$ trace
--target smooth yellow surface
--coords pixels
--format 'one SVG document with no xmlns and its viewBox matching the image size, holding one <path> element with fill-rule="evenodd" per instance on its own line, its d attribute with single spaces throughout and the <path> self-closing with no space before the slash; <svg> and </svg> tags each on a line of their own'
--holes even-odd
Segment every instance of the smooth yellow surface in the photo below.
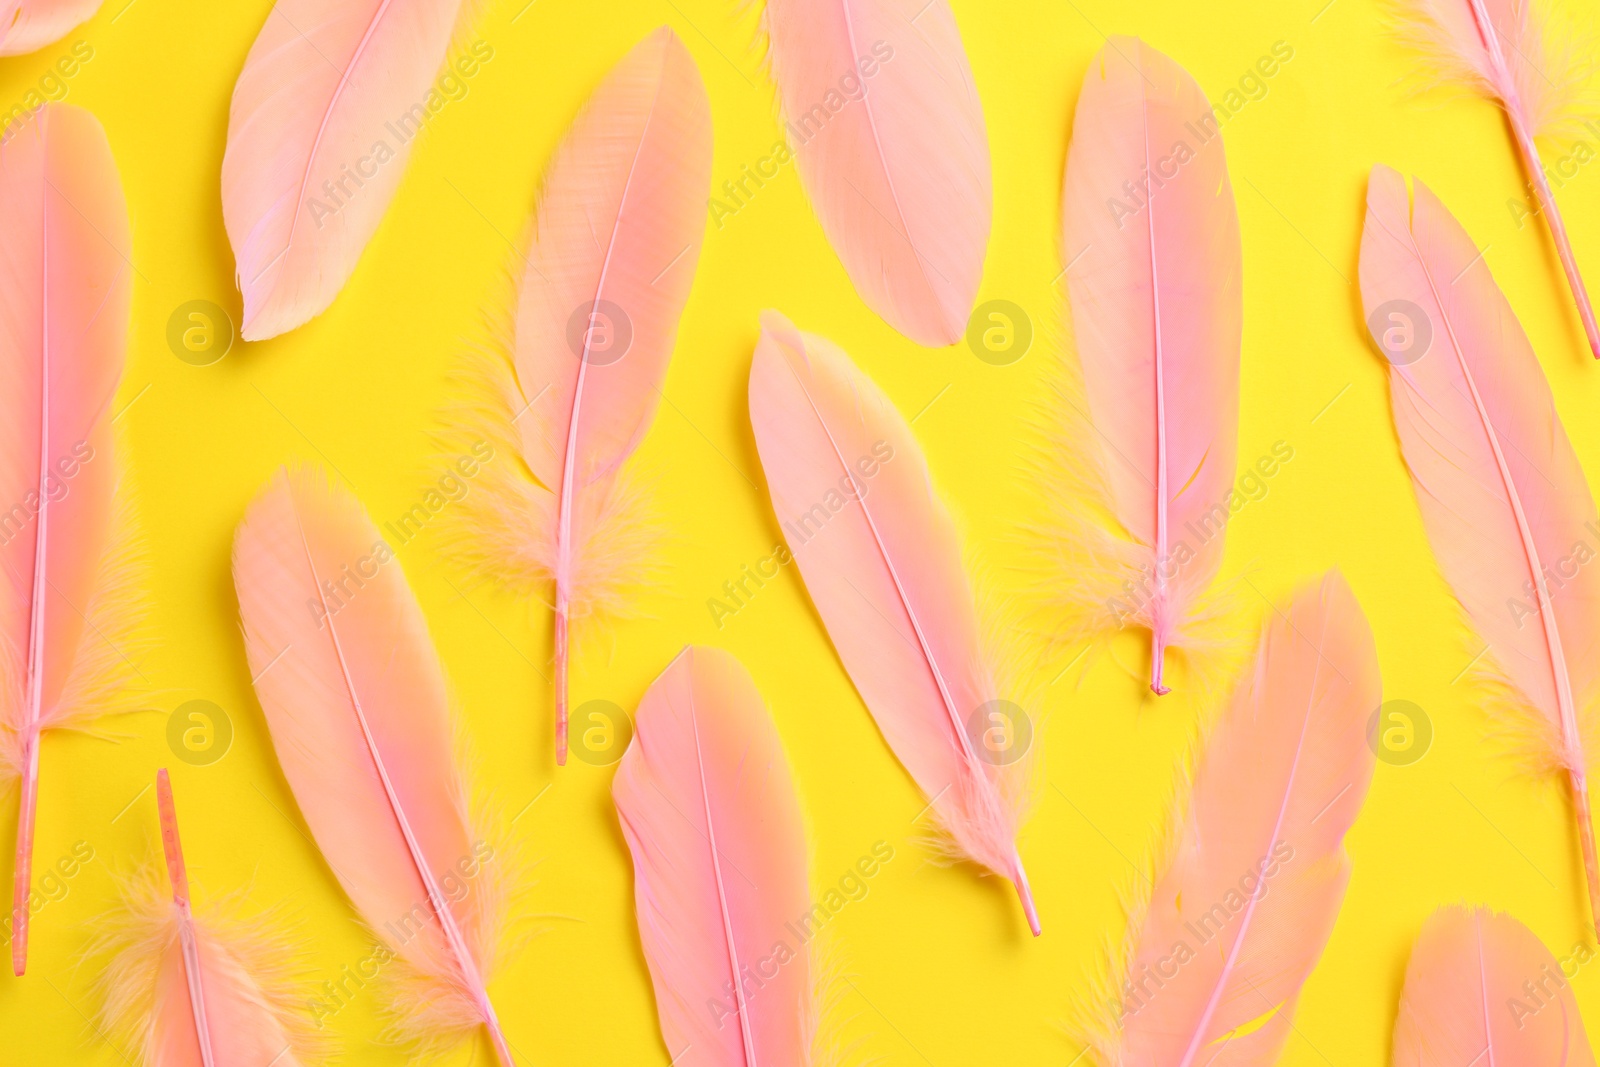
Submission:
<svg viewBox="0 0 1600 1067">
<path fill-rule="evenodd" d="M 1354 282 L 1366 171 L 1379 160 L 1427 180 L 1476 238 L 1534 342 L 1580 455 L 1600 478 L 1600 369 L 1587 354 L 1545 229 L 1507 209 L 1524 187 L 1501 117 L 1474 98 L 1411 97 L 1400 84 L 1413 59 L 1384 36 L 1376 0 L 953 0 L 987 117 L 994 172 L 994 226 L 980 300 L 1010 299 L 1031 314 L 1039 336 L 1020 363 L 990 367 L 964 345 L 933 352 L 903 340 L 860 302 L 815 221 L 791 166 L 708 236 L 659 415 L 638 456 L 670 533 L 660 586 L 639 599 L 641 615 L 581 649 L 573 700 L 608 699 L 629 709 L 680 645 L 703 641 L 739 654 L 771 706 L 795 768 L 813 839 L 813 884 L 820 894 L 882 839 L 896 855 L 828 928 L 845 976 L 842 1007 L 863 1056 L 902 1065 L 1084 1064 L 1067 1021 L 1124 925 L 1121 903 L 1166 822 L 1174 770 L 1213 705 L 1184 687 L 1158 704 L 1144 690 L 1140 641 L 1079 662 L 1046 689 L 1045 784 L 1024 844 L 1046 934 L 1031 940 L 1007 886 L 934 864 L 915 841 L 924 802 L 881 740 L 835 657 L 791 567 L 719 628 L 705 603 L 780 537 L 761 484 L 743 397 L 758 313 L 770 306 L 843 344 L 915 423 L 935 477 L 1002 591 L 1022 585 L 1013 533 L 1037 508 L 1020 467 L 1061 339 L 1057 201 L 1073 102 L 1102 34 L 1138 34 L 1185 65 L 1216 101 L 1281 41 L 1294 55 L 1224 127 L 1243 233 L 1245 289 L 1240 465 L 1287 441 L 1295 456 L 1230 526 L 1224 575 L 1240 591 L 1238 628 L 1251 630 L 1268 603 L 1330 566 L 1343 567 L 1375 628 L 1388 697 L 1417 702 L 1434 723 L 1433 749 L 1413 767 L 1380 766 L 1349 844 L 1355 871 L 1332 941 L 1304 990 L 1283 1064 L 1384 1064 L 1409 942 L 1434 907 L 1464 900 L 1513 911 L 1561 957 L 1583 936 L 1583 896 L 1568 806 L 1556 784 L 1525 779 L 1490 741 L 1466 667 L 1477 651 L 1432 564 L 1389 420 L 1384 368 L 1365 339 Z M 301 329 L 199 368 L 176 359 L 164 336 L 173 309 L 199 298 L 239 311 L 217 188 L 231 89 L 269 0 L 111 0 L 93 21 L 37 55 L 0 60 L 0 108 L 10 109 L 77 40 L 94 48 L 65 91 L 106 125 L 128 195 L 134 238 L 133 336 L 119 406 L 151 559 L 150 649 L 137 660 L 160 711 L 129 720 L 123 743 L 56 737 L 45 742 L 37 870 L 87 841 L 94 855 L 35 916 L 31 973 L 0 979 L 0 1063 L 123 1063 L 92 1029 L 94 967 L 77 963 L 91 920 L 113 903 L 113 875 L 156 849 L 155 768 L 171 766 L 197 893 L 209 899 L 247 887 L 250 907 L 285 906 L 298 920 L 313 984 L 368 956 L 370 943 L 297 819 L 249 685 L 229 571 L 231 535 L 247 502 L 278 465 L 295 459 L 334 467 L 381 522 L 413 506 L 444 471 L 432 441 L 450 373 L 492 304 L 551 150 L 603 72 L 657 24 L 671 24 L 696 58 L 713 101 L 716 185 L 767 154 L 780 135 L 751 20 L 726 0 L 499 0 L 486 6 L 475 29 L 495 55 L 429 126 L 382 226 L 332 310 Z M 539 863 L 531 899 L 542 929 L 491 988 L 522 1064 L 667 1064 L 633 921 L 630 866 L 609 799 L 610 770 L 576 763 L 556 774 L 549 752 L 548 613 L 488 589 L 445 557 L 437 523 L 398 551 L 457 690 L 484 780 L 518 818 L 514 836 Z M 212 700 L 232 719 L 232 749 L 209 767 L 180 763 L 164 740 L 168 713 L 192 699 Z M 1600 279 L 1600 167 L 1583 168 L 1559 193 L 1581 262 Z M 327 1022 L 351 1064 L 400 1064 L 402 1055 L 376 1046 L 378 996 L 367 988 Z M 1592 1031 L 1600 1031 L 1600 981 L 1585 967 L 1573 981 Z M 1042 685 L 1069 663 L 1071 651 L 1042 669 Z"/>
</svg>

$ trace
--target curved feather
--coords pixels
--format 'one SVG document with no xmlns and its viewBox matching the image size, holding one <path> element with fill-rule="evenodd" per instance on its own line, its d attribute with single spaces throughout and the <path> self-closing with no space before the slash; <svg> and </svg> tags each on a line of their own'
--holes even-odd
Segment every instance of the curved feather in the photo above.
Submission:
<svg viewBox="0 0 1600 1067">
<path fill-rule="evenodd" d="M 1538 154 L 1534 139 L 1554 127 L 1570 110 L 1586 73 L 1578 67 L 1570 45 L 1561 47 L 1532 0 L 1400 0 L 1401 32 L 1433 63 L 1442 78 L 1461 82 L 1499 104 L 1507 116 L 1520 158 L 1546 217 L 1593 355 L 1600 359 L 1600 330 L 1559 209 Z"/>
<path fill-rule="evenodd" d="M 1414 202 L 1401 175 L 1381 165 L 1370 176 L 1360 262 L 1362 300 L 1380 350 L 1393 329 L 1413 331 L 1409 350 L 1389 364 L 1393 417 L 1434 556 L 1519 710 L 1530 715 L 1545 762 L 1568 772 L 1575 803 L 1593 914 L 1600 920 L 1600 901 L 1580 715 L 1593 704 L 1600 678 L 1600 570 L 1572 565 L 1574 551 L 1598 532 L 1595 503 L 1531 346 L 1475 243 L 1424 184 L 1416 182 Z"/>
<path fill-rule="evenodd" d="M 498 917 L 482 882 L 462 881 L 460 871 L 475 868 L 483 845 L 469 825 L 463 776 L 454 758 L 452 719 L 444 676 L 417 603 L 389 549 L 356 500 L 310 472 L 280 473 L 251 506 L 236 535 L 233 566 L 251 671 L 283 772 L 317 844 L 366 924 L 432 987 L 431 1013 L 441 1030 L 486 1025 L 505 1067 L 513 1062 L 484 984 L 494 961 Z"/>
<path fill-rule="evenodd" d="M 824 230 L 862 299 L 893 327 L 921 345 L 951 345 L 962 337 L 979 287 L 992 214 L 990 160 L 983 113 L 956 22 L 946 0 L 767 0 L 764 19 L 772 74 L 800 177 Z"/>
<path fill-rule="evenodd" d="M 1112 569 L 1114 595 L 1121 596 L 1128 580 L 1139 591 L 1126 616 L 1152 632 L 1151 689 L 1162 695 L 1164 649 L 1181 642 L 1196 602 L 1219 571 L 1235 467 L 1242 308 L 1240 236 L 1222 141 L 1203 91 L 1180 66 L 1135 38 L 1112 38 L 1091 63 L 1077 106 L 1063 192 L 1063 246 L 1073 327 L 1087 402 L 1113 516 L 1131 543 L 1113 547 L 1124 566 Z"/>
<path fill-rule="evenodd" d="M 613 780 L 613 796 L 634 864 L 636 908 L 641 939 L 652 978 L 664 1041 L 675 1063 L 693 1067 L 802 1067 L 809 1064 L 816 1005 L 809 948 L 795 936 L 792 924 L 810 911 L 805 835 L 796 788 L 774 724 L 751 679 L 735 657 L 720 651 L 694 647 L 685 649 L 648 689 L 636 714 L 636 734 Z"/>
<path fill-rule="evenodd" d="M 0 717 L 4 727 L 5 770 L 21 778 L 13 911 L 13 967 L 23 974 L 28 940 L 28 901 L 41 734 L 102 709 L 79 707 L 86 673 L 104 665 L 96 650 L 103 639 L 85 628 L 85 618 L 103 584 L 116 478 L 110 409 L 124 363 L 130 296 L 130 234 L 121 184 L 104 132 L 90 112 L 50 103 L 25 122 L 0 147 L 0 202 L 6 203 L 6 224 L 0 228 L 0 378 L 5 411 L 0 421 L 0 649 Z"/>
<path fill-rule="evenodd" d="M 687 48 L 664 26 L 637 45 L 600 84 L 560 146 L 549 168 L 518 292 L 512 359 L 516 377 L 505 398 L 511 425 L 496 427 L 498 437 L 511 437 L 532 477 L 489 483 L 502 490 L 488 508 L 475 508 L 482 540 L 502 546 L 499 552 L 479 553 L 492 571 L 516 581 L 531 576 L 554 585 L 557 763 L 566 758 L 568 619 L 590 613 L 608 579 L 606 521 L 614 509 L 617 471 L 639 444 L 654 415 L 696 268 L 704 226 L 704 199 L 711 179 L 712 127 L 706 91 Z"/>
<path fill-rule="evenodd" d="M 462 0 L 277 0 L 247 57 L 233 93 L 222 173 L 223 212 L 244 304 L 240 335 L 247 340 L 266 339 L 293 329 L 327 309 L 350 276 L 399 185 L 414 137 L 430 112 L 431 85 L 445 59 Z"/>
<path fill-rule="evenodd" d="M 776 312 L 766 312 L 751 371 L 749 398 L 752 425 L 776 515 L 835 649 L 890 746 L 924 793 L 961 855 L 1014 881 L 1031 929 L 1039 934 L 1038 920 L 1016 842 L 1022 807 L 1020 767 L 980 757 L 972 726 L 1000 696 L 983 653 L 973 597 L 952 517 L 933 491 L 926 463 L 908 425 L 883 393 L 833 343 L 801 332 Z"/>
<path fill-rule="evenodd" d="M 1194 778 L 1190 807 L 1180 822 L 1172 858 L 1153 886 L 1148 911 L 1129 941 L 1119 1034 L 1104 1058 L 1123 1067 L 1241 1067 L 1274 1063 L 1287 1037 L 1296 1001 L 1334 926 L 1352 866 L 1342 842 L 1362 805 L 1375 760 L 1365 738 L 1366 721 L 1382 695 L 1373 637 L 1358 603 L 1338 572 L 1331 572 L 1270 619 L 1261 638 L 1253 670 L 1240 684 L 1207 741 Z"/>
<path fill-rule="evenodd" d="M 35 51 L 64 37 L 70 30 L 91 18 L 99 9 L 104 0 L 0 0 L 0 56 L 21 55 Z"/>
<path fill-rule="evenodd" d="M 1452 907 L 1439 910 L 1425 922 L 1408 964 L 1394 1035 L 1393 1058 L 1394 1067 L 1450 1067 L 1470 1063 L 1515 1065 L 1519 1067 L 1591 1067 L 1595 1064 L 1575 998 L 1553 955 L 1528 928 L 1510 916 L 1479 909 Z"/>
</svg>

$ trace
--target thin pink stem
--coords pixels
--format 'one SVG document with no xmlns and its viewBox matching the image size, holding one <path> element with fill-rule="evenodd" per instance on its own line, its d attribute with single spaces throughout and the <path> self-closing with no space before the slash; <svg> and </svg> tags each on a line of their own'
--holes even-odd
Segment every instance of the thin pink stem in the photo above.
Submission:
<svg viewBox="0 0 1600 1067">
<path fill-rule="evenodd" d="M 1161 622 L 1157 619 L 1152 628 L 1152 660 L 1150 690 L 1156 695 L 1161 696 L 1167 695 L 1172 690 L 1163 684 L 1164 666 L 1164 659 L 1166 647 L 1166 640 L 1161 630 Z"/>
<path fill-rule="evenodd" d="M 1516 112 L 1508 109 L 1508 114 L 1523 163 L 1532 180 L 1536 194 L 1549 227 L 1570 288 L 1578 310 L 1592 354 L 1595 358 L 1600 359 L 1600 329 L 1584 282 L 1581 276 L 1561 213 L 1540 162 L 1536 147 Z"/>
<path fill-rule="evenodd" d="M 555 740 L 557 765 L 565 765 L 568 752 L 568 672 L 569 650 L 569 606 L 564 589 L 558 585 L 555 615 L 554 648 L 555 672 L 554 686 L 556 707 Z"/>
<path fill-rule="evenodd" d="M 13 886 L 13 919 L 12 958 L 14 975 L 21 976 L 25 973 L 29 932 L 29 899 L 31 895 L 31 873 L 39 772 L 39 733 L 34 729 L 24 741 L 26 766 L 21 786 L 21 797 L 18 820 Z"/>
<path fill-rule="evenodd" d="M 198 1043 L 204 1067 L 215 1067 L 215 1057 L 207 1018 L 200 957 L 190 901 L 189 888 L 168 772 L 162 767 L 157 774 L 157 796 L 164 854 L 179 921 L 179 934 L 187 984 Z"/>
<path fill-rule="evenodd" d="M 1042 932 L 1040 922 L 1029 882 L 1019 856 L 1014 860 L 1014 870 L 1013 881 L 1032 935 L 1038 937 Z"/>
<path fill-rule="evenodd" d="M 1600 937 L 1600 863 L 1597 858 L 1593 821 L 1589 801 L 1586 777 L 1579 773 L 1572 773 L 1571 780 L 1576 819 L 1578 827 L 1594 932 Z"/>
</svg>

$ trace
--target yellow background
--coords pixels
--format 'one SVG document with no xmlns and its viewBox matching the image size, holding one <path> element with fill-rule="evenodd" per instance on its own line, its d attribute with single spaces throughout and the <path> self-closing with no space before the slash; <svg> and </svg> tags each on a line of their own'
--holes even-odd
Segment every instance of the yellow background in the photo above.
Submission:
<svg viewBox="0 0 1600 1067">
<path fill-rule="evenodd" d="M 842 1008 L 866 1058 L 941 1066 L 1072 1063 L 1071 1005 L 1125 927 L 1121 904 L 1167 817 L 1173 771 L 1210 706 L 1185 687 L 1158 704 L 1144 692 L 1140 641 L 1079 662 L 1046 689 L 1045 784 L 1024 844 L 1046 934 L 1029 939 L 1008 886 L 931 864 L 914 841 L 922 799 L 882 742 L 831 650 L 792 568 L 718 629 L 705 602 L 777 540 L 745 412 L 745 382 L 759 311 L 770 306 L 844 345 L 910 417 L 940 486 L 1003 589 L 1036 494 L 1019 471 L 1061 340 L 1057 245 L 1059 182 L 1077 88 L 1105 33 L 1137 34 L 1183 63 L 1216 101 L 1281 40 L 1295 55 L 1224 129 L 1241 221 L 1246 295 L 1239 454 L 1242 465 L 1286 440 L 1296 455 L 1229 528 L 1225 572 L 1240 593 L 1241 627 L 1323 568 L 1343 567 L 1376 629 L 1387 697 L 1416 701 L 1434 723 L 1433 749 L 1413 767 L 1380 766 L 1349 844 L 1355 873 L 1331 943 L 1305 988 L 1283 1064 L 1384 1063 L 1409 943 L 1436 905 L 1467 900 L 1513 911 L 1561 957 L 1583 936 L 1583 890 L 1563 792 L 1523 777 L 1490 742 L 1465 666 L 1477 651 L 1432 564 L 1390 424 L 1384 371 L 1365 339 L 1354 282 L 1366 171 L 1378 160 L 1426 179 L 1476 238 L 1533 340 L 1580 455 L 1600 473 L 1600 368 L 1588 356 L 1545 230 L 1507 210 L 1524 185 L 1501 117 L 1476 99 L 1408 96 L 1409 54 L 1385 37 L 1376 0 L 953 0 L 987 117 L 994 172 L 994 225 L 980 300 L 1009 299 L 1030 313 L 1039 337 L 1020 363 L 994 368 L 962 344 L 936 352 L 909 344 L 863 306 L 819 230 L 791 166 L 707 238 L 659 415 L 639 455 L 670 533 L 662 585 L 639 600 L 640 615 L 580 651 L 574 701 L 604 698 L 629 708 L 681 644 L 704 641 L 740 655 L 771 706 L 795 768 L 813 839 L 813 884 L 819 893 L 882 839 L 897 855 L 829 928 L 847 977 Z M 303 328 L 200 369 L 177 360 L 164 339 L 168 316 L 193 298 L 239 310 L 217 189 L 231 90 L 269 0 L 110 0 L 90 23 L 33 56 L 0 60 L 0 108 L 10 108 L 77 39 L 95 48 L 65 96 L 104 122 L 126 186 L 134 237 L 133 329 L 119 407 L 150 554 L 154 609 L 138 668 L 157 695 L 122 743 L 52 737 L 44 746 L 38 870 L 86 840 L 96 855 L 36 917 L 29 976 L 0 979 L 0 1059 L 9 1064 L 122 1063 L 91 1029 L 93 969 L 78 964 L 89 921 L 112 902 L 114 869 L 147 858 L 156 840 L 153 771 L 171 766 L 198 895 L 210 899 L 248 885 L 251 906 L 285 905 L 298 917 L 316 982 L 367 956 L 369 941 L 298 822 L 249 685 L 229 571 L 231 534 L 247 502 L 279 464 L 296 459 L 334 466 L 381 522 L 413 506 L 443 470 L 431 438 L 452 370 L 494 299 L 544 164 L 578 107 L 609 67 L 657 24 L 672 25 L 698 61 L 714 106 L 716 185 L 767 153 L 780 134 L 749 18 L 725 0 L 496 0 L 475 26 L 495 55 L 429 126 L 382 226 L 332 310 Z M 399 551 L 457 690 L 485 781 L 518 818 L 514 836 L 539 863 L 531 899 L 544 931 L 498 975 L 491 991 L 523 1064 L 667 1064 L 633 923 L 630 867 L 609 800 L 610 769 L 550 763 L 547 612 L 484 588 L 445 557 L 437 523 Z M 210 767 L 180 763 L 165 744 L 166 714 L 191 698 L 216 702 L 233 721 L 233 748 Z M 1580 260 L 1600 279 L 1600 165 L 1583 170 L 1560 194 Z M 368 989 L 330 1022 L 352 1064 L 400 1064 L 401 1054 L 375 1046 L 377 997 Z M 1600 979 L 1586 967 L 1573 982 L 1591 1028 L 1600 1031 Z"/>
</svg>

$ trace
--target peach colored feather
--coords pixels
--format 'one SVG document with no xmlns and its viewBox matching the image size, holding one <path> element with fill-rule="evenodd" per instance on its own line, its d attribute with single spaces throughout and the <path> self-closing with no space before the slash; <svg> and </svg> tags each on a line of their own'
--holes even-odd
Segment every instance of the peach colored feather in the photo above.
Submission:
<svg viewBox="0 0 1600 1067">
<path fill-rule="evenodd" d="M 312 472 L 280 473 L 251 506 L 236 535 L 233 566 L 251 672 L 282 769 L 318 847 L 370 930 L 413 968 L 426 995 L 405 1022 L 423 1038 L 443 1038 L 486 1025 L 503 1067 L 514 1062 L 485 985 L 495 960 L 500 915 L 484 879 L 463 880 L 457 872 L 479 860 L 483 844 L 469 823 L 464 778 L 455 758 L 452 716 L 443 673 L 418 605 L 397 563 L 357 501 Z"/>
<path fill-rule="evenodd" d="M 1102 1062 L 1127 1067 L 1265 1067 L 1276 1062 L 1289 1033 L 1297 998 L 1332 932 L 1352 866 L 1342 842 L 1362 806 L 1375 761 L 1366 739 L 1366 723 L 1382 696 L 1373 636 L 1357 601 L 1338 572 L 1331 572 L 1267 621 L 1251 673 L 1240 682 L 1200 754 L 1188 809 L 1180 819 L 1171 858 L 1154 883 L 1145 915 L 1133 924 L 1121 978 L 1121 1017 L 1101 1039 Z"/>
<path fill-rule="evenodd" d="M 796 936 L 794 924 L 810 910 L 806 838 L 795 784 L 774 724 L 751 679 L 734 655 L 692 646 L 680 653 L 647 690 L 636 715 L 636 734 L 613 779 L 613 797 L 634 864 L 636 913 L 667 1052 L 681 1067 L 808 1067 L 817 1006 L 810 947 Z"/>
<path fill-rule="evenodd" d="M 515 379 L 495 382 L 496 402 L 480 421 L 485 436 L 508 441 L 526 466 L 511 477 L 490 477 L 469 509 L 468 553 L 481 569 L 518 588 L 551 589 L 554 613 L 555 761 L 566 763 L 571 621 L 616 607 L 622 599 L 617 561 L 619 500 L 629 492 L 618 473 L 643 438 L 654 416 L 695 272 L 705 223 L 704 201 L 711 177 L 712 130 L 709 101 L 692 57 L 670 28 L 661 27 L 631 50 L 595 91 L 550 162 L 519 287 L 511 358 Z"/>
<path fill-rule="evenodd" d="M 348 280 L 398 188 L 414 138 L 429 115 L 428 101 L 458 20 L 462 0 L 277 0 L 247 57 L 233 92 L 221 178 L 224 222 L 236 261 L 236 277 L 244 302 L 240 334 L 246 340 L 266 339 L 293 329 L 326 310 Z"/>
<path fill-rule="evenodd" d="M 0 56 L 22 55 L 35 51 L 59 40 L 75 27 L 90 19 L 101 7 L 103 0 L 0 0 Z"/>
<path fill-rule="evenodd" d="M 799 175 L 827 236 L 864 302 L 896 329 L 921 345 L 951 345 L 962 337 L 978 291 L 991 224 L 992 200 L 989 150 L 983 112 L 957 26 L 947 0 L 766 0 L 764 19 L 771 71 Z"/>
<path fill-rule="evenodd" d="M 1547 221 L 1593 356 L 1600 359 L 1600 330 L 1561 215 L 1539 156 L 1535 139 L 1555 126 L 1570 109 L 1587 72 L 1579 67 L 1570 41 L 1560 43 L 1533 0 L 1397 0 L 1401 33 L 1425 55 L 1442 79 L 1458 81 L 1499 104 L 1506 115 L 1521 162 Z"/>
<path fill-rule="evenodd" d="M 1040 926 L 1016 842 L 1025 800 L 1025 765 L 989 757 L 979 740 L 1000 695 L 982 645 L 973 595 L 951 515 L 933 490 L 925 461 L 905 419 L 841 349 L 820 337 L 802 333 L 776 312 L 766 312 L 750 373 L 750 415 L 775 514 L 834 647 L 891 748 L 921 788 L 959 855 L 1013 881 L 1034 935 Z"/>
<path fill-rule="evenodd" d="M 1493 665 L 1492 679 L 1534 731 L 1533 745 L 1546 765 L 1566 771 L 1571 786 L 1593 918 L 1600 922 L 1600 875 L 1597 870 L 1582 719 L 1600 692 L 1600 568 L 1569 565 L 1576 546 L 1589 543 L 1599 527 L 1593 498 L 1532 347 L 1475 243 L 1430 190 L 1417 181 L 1413 200 L 1400 173 L 1379 165 L 1370 175 L 1360 261 L 1362 301 L 1377 345 L 1389 358 L 1393 418 L 1435 558 Z"/>
<path fill-rule="evenodd" d="M 7 216 L 0 233 L 0 380 L 7 382 L 0 426 L 0 711 L 5 774 L 19 776 L 21 789 L 14 875 L 12 959 L 15 973 L 24 973 L 28 941 L 30 875 L 42 735 L 52 729 L 81 727 L 99 711 L 94 676 L 112 669 L 106 637 L 86 622 L 106 594 L 116 481 L 111 408 L 123 367 L 129 318 L 130 232 L 120 181 L 104 132 L 90 112 L 52 103 L 33 114 L 0 147 L 0 198 Z"/>
<path fill-rule="evenodd" d="M 1510 916 L 1479 909 L 1448 907 L 1435 912 L 1422 927 L 1407 968 L 1393 1040 L 1393 1067 L 1457 1067 L 1464 1064 L 1481 1064 L 1485 1067 L 1594 1067 L 1595 1062 L 1573 992 L 1553 955 L 1528 928 Z"/>
<path fill-rule="evenodd" d="M 101 983 L 105 1031 L 127 1039 L 146 1067 L 300 1067 L 310 1042 L 290 1009 L 284 949 L 256 936 L 239 936 L 238 921 L 224 922 L 217 916 L 198 917 L 192 907 L 169 778 L 162 768 L 156 783 L 169 890 L 163 896 L 154 877 L 124 887 L 125 909 L 114 932 L 103 934 L 92 953 L 110 955 Z"/>
<path fill-rule="evenodd" d="M 1240 236 L 1223 144 L 1203 91 L 1179 65 L 1135 38 L 1112 38 L 1091 62 L 1079 97 L 1064 181 L 1062 252 L 1094 456 L 1117 533 L 1091 527 L 1061 531 L 1062 538 L 1094 537 L 1106 588 L 1095 602 L 1117 601 L 1120 614 L 1105 621 L 1118 626 L 1133 622 L 1152 634 L 1150 688 L 1163 695 L 1165 650 L 1188 643 L 1195 607 L 1219 570 L 1235 470 L 1242 307 Z"/>
</svg>

